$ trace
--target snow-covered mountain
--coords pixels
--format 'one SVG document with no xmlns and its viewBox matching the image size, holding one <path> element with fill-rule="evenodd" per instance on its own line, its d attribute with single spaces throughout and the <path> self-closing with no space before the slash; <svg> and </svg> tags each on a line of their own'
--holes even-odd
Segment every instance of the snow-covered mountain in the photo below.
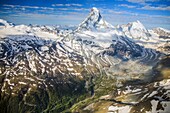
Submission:
<svg viewBox="0 0 170 113">
<path fill-rule="evenodd" d="M 169 54 L 169 50 L 166 49 L 166 48 L 168 44 L 167 44 L 170 40 L 168 37 L 170 36 L 169 31 L 165 29 L 161 28 L 156 28 L 152 30 L 149 30 L 145 28 L 143 24 L 139 21 L 138 20 L 135 22 L 131 22 L 127 24 L 123 25 L 120 25 L 116 26 L 116 28 L 117 30 L 122 32 L 122 35 L 126 36 L 134 41 L 138 44 L 145 47 L 145 48 L 149 48 L 154 49 L 158 51 L 160 51 L 166 54 Z"/>
<path fill-rule="evenodd" d="M 147 30 L 142 23 L 138 21 L 129 23 L 126 25 L 122 25 L 114 27 L 103 19 L 98 8 L 92 8 L 90 13 L 87 18 L 74 29 L 60 29 L 59 27 L 26 25 L 14 25 L 4 20 L 0 20 L 1 25 L 0 32 L 0 73 L 1 103 L 5 106 L 12 106 L 18 108 L 22 108 L 20 112 L 29 111 L 29 108 L 34 108 L 38 112 L 44 112 L 48 109 L 50 110 L 55 109 L 59 112 L 63 111 L 64 107 L 55 107 L 60 103 L 65 102 L 69 107 L 78 100 L 75 99 L 81 94 L 87 93 L 85 87 L 85 81 L 92 77 L 96 77 L 96 79 L 102 77 L 110 78 L 114 79 L 114 85 L 117 87 L 124 82 L 132 80 L 150 81 L 152 78 L 157 77 L 153 70 L 159 63 L 165 54 L 165 52 L 158 48 L 165 44 L 169 39 L 160 38 L 159 35 L 169 35 L 166 33 L 155 32 L 155 30 Z M 17 107 L 12 105 L 11 100 L 4 100 L 9 95 L 20 98 L 15 102 L 19 103 Z M 71 96 L 73 99 L 67 104 L 67 95 Z M 6 107 L 3 112 L 11 112 Z M 33 98 L 34 101 L 29 101 L 29 98 Z M 54 100 L 50 99 L 54 97 Z"/>
<path fill-rule="evenodd" d="M 149 40 L 149 38 L 151 35 L 149 32 L 140 21 L 136 20 L 138 21 L 129 23 L 126 25 L 117 26 L 118 29 L 125 33 L 125 35 L 131 38 L 139 40 L 139 39 L 142 40 Z"/>
</svg>

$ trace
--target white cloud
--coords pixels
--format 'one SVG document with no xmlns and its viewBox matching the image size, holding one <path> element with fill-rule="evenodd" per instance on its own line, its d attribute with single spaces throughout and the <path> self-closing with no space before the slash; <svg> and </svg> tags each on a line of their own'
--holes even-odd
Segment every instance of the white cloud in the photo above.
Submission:
<svg viewBox="0 0 170 113">
<path fill-rule="evenodd" d="M 75 8 L 71 10 L 80 11 L 90 11 L 90 9 L 86 8 Z"/>
<path fill-rule="evenodd" d="M 127 0 L 128 2 L 135 3 L 145 3 L 145 0 Z"/>
<path fill-rule="evenodd" d="M 152 2 L 157 2 L 161 0 L 127 0 L 128 2 L 135 3 L 139 3 Z M 167 0 L 163 0 L 165 1 Z"/>
<path fill-rule="evenodd" d="M 76 6 L 81 7 L 83 5 L 81 4 L 52 4 L 52 6 Z"/>
<path fill-rule="evenodd" d="M 147 2 L 157 2 L 162 0 L 127 0 L 128 2 L 140 4 L 143 6 L 139 8 L 136 9 L 150 10 L 170 10 L 170 6 L 162 5 L 161 4 L 157 6 L 152 6 L 152 4 Z M 121 4 L 125 7 L 127 7 L 129 6 L 125 4 Z M 170 2 L 170 0 L 163 0 L 161 1 Z"/>
<path fill-rule="evenodd" d="M 32 6 L 27 6 L 15 5 L 11 5 L 5 4 L 2 6 L 13 8 L 14 8 L 18 9 L 16 8 L 21 9 L 25 9 L 23 10 L 28 9 L 39 9 L 50 10 L 54 10 L 54 8 L 46 7 Z"/>
<path fill-rule="evenodd" d="M 79 11 L 83 12 L 85 11 L 89 11 L 91 10 L 87 8 L 75 7 L 46 7 L 32 6 L 28 6 L 14 5 L 4 4 L 2 8 L 6 11 L 5 12 L 8 10 L 9 11 L 12 13 L 19 13 L 24 11 L 26 13 L 31 13 L 27 11 L 29 11 L 29 9 L 35 9 L 34 12 L 34 13 L 38 13 L 37 14 L 41 12 L 43 13 L 44 11 L 44 13 L 53 14 L 58 14 L 60 12 L 68 12 Z M 80 4 L 65 4 L 65 6 L 80 6 Z M 60 5 L 62 4 L 59 5 L 61 6 L 64 4 Z"/>
<path fill-rule="evenodd" d="M 151 10 L 169 10 L 170 12 L 170 6 L 158 6 L 158 7 L 146 5 L 138 9 Z"/>
<path fill-rule="evenodd" d="M 58 8 L 56 8 L 55 13 L 47 14 L 38 14 L 34 12 L 30 13 L 25 13 L 21 11 L 22 12 L 15 14 L 14 12 L 12 15 L 4 17 L 4 19 L 8 19 L 7 20 L 17 24 L 40 24 L 45 25 L 43 24 L 52 25 L 56 25 L 54 24 L 61 25 L 67 25 L 71 24 L 73 25 L 77 25 L 84 20 L 89 13 L 90 12 L 83 12 L 82 14 L 82 11 L 78 12 L 72 11 L 74 12 L 65 11 L 67 12 L 58 11 Z M 136 14 L 129 11 L 118 11 L 106 9 L 101 9 L 103 18 L 110 23 L 114 25 L 121 24 L 126 24 L 129 22 L 139 20 L 148 28 L 159 27 L 170 29 L 169 22 L 170 16 L 154 15 L 152 15 Z M 77 8 L 71 8 L 75 10 L 81 9 L 79 10 L 83 10 L 85 9 Z M 60 9 L 62 10 L 66 10 L 69 8 L 64 8 L 66 9 Z M 90 9 L 86 9 L 84 10 L 88 10 Z"/>
<path fill-rule="evenodd" d="M 155 15 L 141 14 L 136 14 L 136 15 L 132 13 L 127 12 L 123 12 L 119 14 L 118 13 L 116 14 L 117 13 L 112 14 L 114 13 L 103 14 L 104 19 L 113 25 L 117 25 L 126 24 L 130 22 L 137 21 L 135 20 L 140 20 L 144 25 L 147 28 L 151 29 L 157 27 L 162 27 L 168 29 L 170 29 L 170 21 L 169 23 L 170 16 Z"/>
<path fill-rule="evenodd" d="M 170 2 L 170 0 L 125 0 L 131 3 L 134 3 L 144 5 L 148 5 L 152 3 L 162 1 L 166 2 Z"/>
<path fill-rule="evenodd" d="M 124 4 L 122 4 L 118 6 L 124 7 L 131 8 L 136 8 L 136 6 Z"/>
<path fill-rule="evenodd" d="M 30 14 L 22 13 L 14 14 L 10 15 L 10 17 L 8 16 L 6 16 L 3 18 L 13 23 L 18 24 L 30 24 L 47 25 L 77 25 L 81 22 L 82 22 L 84 18 L 86 18 L 87 15 L 83 14 L 79 12 L 70 12 L 66 14 L 42 14 L 28 13 Z"/>
<path fill-rule="evenodd" d="M 108 13 L 113 14 L 111 13 L 116 14 L 126 14 L 128 12 L 124 11 L 116 11 L 108 9 L 107 10 L 105 9 Z"/>
<path fill-rule="evenodd" d="M 102 9 L 100 10 L 104 13 L 102 14 L 107 14 L 111 15 L 115 14 L 124 15 L 128 16 L 126 15 L 136 15 L 134 16 L 140 15 L 138 13 L 134 13 L 129 11 L 125 11 L 121 10 L 123 11 L 117 10 L 107 9 L 106 7 L 106 9 Z"/>
<path fill-rule="evenodd" d="M 21 5 L 13 5 L 5 4 L 2 6 L 14 8 L 15 7 L 19 7 Z"/>
</svg>

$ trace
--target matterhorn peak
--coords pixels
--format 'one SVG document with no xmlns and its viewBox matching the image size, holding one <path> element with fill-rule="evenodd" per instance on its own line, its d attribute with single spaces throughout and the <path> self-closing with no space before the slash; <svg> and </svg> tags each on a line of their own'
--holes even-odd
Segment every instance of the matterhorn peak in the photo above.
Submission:
<svg viewBox="0 0 170 113">
<path fill-rule="evenodd" d="M 87 30 L 98 29 L 109 28 L 113 28 L 113 26 L 104 20 L 101 15 L 99 10 L 95 7 L 93 7 L 90 12 L 90 13 L 86 19 L 81 23 L 79 24 L 78 29 L 78 30 L 83 29 Z"/>
<path fill-rule="evenodd" d="M 95 7 L 94 6 L 91 10 L 91 12 L 96 13 L 100 13 L 100 11 Z"/>
<path fill-rule="evenodd" d="M 95 7 L 94 6 L 91 10 L 91 11 L 89 15 L 96 17 L 97 18 L 93 18 L 96 19 L 102 19 L 102 17 L 99 10 Z M 97 21 L 98 20 L 96 20 L 96 21 Z"/>
</svg>

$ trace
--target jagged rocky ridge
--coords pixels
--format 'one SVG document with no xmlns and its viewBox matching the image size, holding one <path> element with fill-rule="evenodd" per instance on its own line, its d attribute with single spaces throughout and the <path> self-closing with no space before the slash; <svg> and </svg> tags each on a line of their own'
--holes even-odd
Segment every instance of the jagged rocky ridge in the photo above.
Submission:
<svg viewBox="0 0 170 113">
<path fill-rule="evenodd" d="M 167 39 L 170 38 L 170 31 L 168 30 L 166 30 L 162 28 L 156 28 L 152 30 L 154 31 L 154 32 L 158 34 L 159 34 L 159 38 L 163 38 Z"/>
<path fill-rule="evenodd" d="M 139 21 L 135 22 L 135 25 L 128 25 L 124 28 L 115 28 L 103 20 L 103 19 L 99 11 L 94 7 L 88 17 L 74 30 L 66 31 L 62 33 L 54 29 L 48 29 L 48 27 L 28 26 L 8 26 L 2 27 L 0 43 L 0 63 L 1 101 L 0 103 L 2 112 L 24 112 L 28 111 L 33 112 L 60 112 L 70 107 L 74 103 L 80 100 L 76 98 L 87 93 L 85 87 L 85 83 L 89 78 L 94 77 L 97 79 L 104 76 L 111 80 L 116 81 L 115 84 L 118 88 L 122 81 L 133 80 L 141 80 L 148 81 L 156 75 L 152 75 L 152 68 L 157 65 L 161 57 L 165 55 L 165 54 L 153 49 L 146 48 L 145 45 L 138 44 L 137 40 L 132 40 L 140 37 L 136 35 L 128 35 L 128 32 L 132 34 L 134 29 L 137 33 L 142 31 L 140 38 L 141 39 L 142 35 L 149 33 Z M 125 31 L 127 26 L 132 27 L 132 31 Z M 148 39 L 152 38 L 151 35 L 145 35 L 142 37 L 147 37 Z M 143 27 L 138 28 L 136 24 L 140 24 Z M 15 33 L 11 33 L 10 31 L 15 31 Z M 8 30 L 7 35 L 5 30 Z M 45 35 L 46 37 L 41 37 Z"/>
</svg>

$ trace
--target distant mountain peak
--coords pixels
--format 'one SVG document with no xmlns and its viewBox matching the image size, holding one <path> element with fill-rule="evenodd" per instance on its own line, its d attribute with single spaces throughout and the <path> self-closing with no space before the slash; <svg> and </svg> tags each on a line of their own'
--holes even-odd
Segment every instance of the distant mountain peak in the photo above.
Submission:
<svg viewBox="0 0 170 113">
<path fill-rule="evenodd" d="M 140 29 L 144 31 L 147 31 L 144 25 L 138 20 L 137 21 L 131 22 L 126 25 L 122 25 L 125 27 L 125 26 L 131 28 L 136 29 Z"/>
<path fill-rule="evenodd" d="M 96 29 L 109 28 L 113 28 L 113 26 L 104 20 L 101 15 L 99 10 L 95 7 L 93 7 L 90 12 L 90 13 L 87 17 L 83 22 L 79 24 L 78 29 L 79 30 L 83 29 L 88 30 Z"/>
<path fill-rule="evenodd" d="M 153 29 L 156 30 L 162 30 L 162 31 L 170 33 L 170 30 L 164 28 L 158 27 Z"/>
<path fill-rule="evenodd" d="M 133 26 L 137 28 L 144 29 L 142 30 L 147 31 L 144 25 L 138 20 L 137 21 L 132 23 Z"/>
<path fill-rule="evenodd" d="M 1 19 L 0 20 L 0 26 L 5 26 L 6 27 L 13 26 L 13 23 L 9 23 L 8 21 Z"/>
<path fill-rule="evenodd" d="M 159 36 L 159 38 L 170 39 L 170 30 L 165 29 L 160 27 L 156 28 L 153 29 L 154 33 L 158 34 Z"/>
<path fill-rule="evenodd" d="M 124 33 L 125 33 L 126 36 L 131 37 L 135 39 L 140 39 L 149 40 L 150 34 L 149 32 L 142 23 L 138 20 L 137 21 L 131 22 L 127 24 L 116 27 L 119 29 Z"/>
</svg>

